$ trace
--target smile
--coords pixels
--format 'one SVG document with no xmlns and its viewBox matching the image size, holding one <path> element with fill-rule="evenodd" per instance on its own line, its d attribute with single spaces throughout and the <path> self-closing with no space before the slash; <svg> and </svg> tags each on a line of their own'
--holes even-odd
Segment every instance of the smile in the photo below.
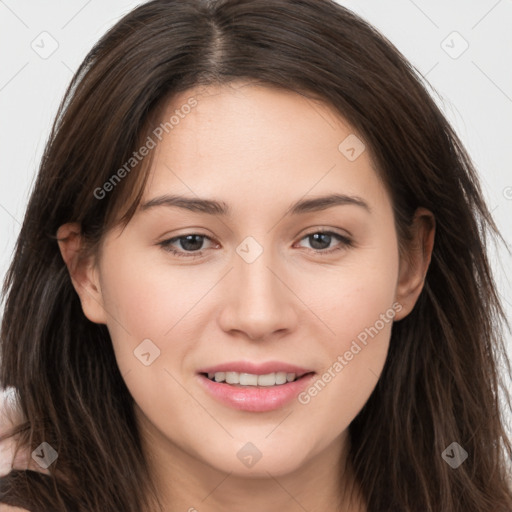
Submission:
<svg viewBox="0 0 512 512">
<path fill-rule="evenodd" d="M 202 369 L 198 372 L 197 376 L 202 387 L 209 396 L 224 405 L 238 410 L 252 412 L 266 412 L 282 408 L 289 403 L 310 384 L 311 380 L 315 375 L 314 371 L 283 363 L 267 363 L 258 365 L 246 362 L 228 363 L 214 367 Z"/>
</svg>

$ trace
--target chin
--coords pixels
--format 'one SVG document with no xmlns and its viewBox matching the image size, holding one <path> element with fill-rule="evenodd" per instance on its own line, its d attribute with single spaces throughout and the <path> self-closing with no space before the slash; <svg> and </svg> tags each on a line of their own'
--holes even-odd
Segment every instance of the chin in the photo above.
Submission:
<svg viewBox="0 0 512 512">
<path fill-rule="evenodd" d="M 227 446 L 219 452 L 214 453 L 207 457 L 206 463 L 219 471 L 242 477 L 269 478 L 269 473 L 273 476 L 281 476 L 292 473 L 298 470 L 304 465 L 307 458 L 307 450 L 303 442 L 285 444 L 263 439 L 262 441 L 233 442 L 231 446 Z M 209 451 L 204 450 L 203 456 Z"/>
</svg>

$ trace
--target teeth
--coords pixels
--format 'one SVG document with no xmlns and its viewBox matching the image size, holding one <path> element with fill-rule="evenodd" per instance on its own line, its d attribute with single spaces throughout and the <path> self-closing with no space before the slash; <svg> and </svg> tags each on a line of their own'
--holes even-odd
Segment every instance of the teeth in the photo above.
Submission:
<svg viewBox="0 0 512 512">
<path fill-rule="evenodd" d="M 283 384 L 287 382 L 287 376 L 286 372 L 276 372 L 275 377 L 276 375 L 275 380 L 276 384 L 279 385 Z"/>
<path fill-rule="evenodd" d="M 258 384 L 258 376 L 256 375 L 245 373 L 240 373 L 239 376 L 239 382 L 237 382 L 241 385 L 248 385 L 257 386 Z"/>
<path fill-rule="evenodd" d="M 284 384 L 296 380 L 296 373 L 276 372 L 263 375 L 258 375 L 246 373 L 230 372 L 217 372 L 215 373 L 208 373 L 208 378 L 217 382 L 225 382 L 228 384 L 232 384 L 244 386 L 259 386 L 266 387 Z"/>
<path fill-rule="evenodd" d="M 276 385 L 276 374 L 274 373 L 270 373 L 272 374 L 267 374 L 258 376 L 258 385 L 261 386 L 272 386 Z"/>
<path fill-rule="evenodd" d="M 226 383 L 231 384 L 239 384 L 240 375 L 238 373 L 234 372 L 226 372 L 225 375 L 225 379 Z"/>
<path fill-rule="evenodd" d="M 221 372 L 217 372 L 219 373 L 215 373 L 214 376 L 216 382 L 222 382 L 225 380 L 226 374 L 227 373 Z"/>
</svg>

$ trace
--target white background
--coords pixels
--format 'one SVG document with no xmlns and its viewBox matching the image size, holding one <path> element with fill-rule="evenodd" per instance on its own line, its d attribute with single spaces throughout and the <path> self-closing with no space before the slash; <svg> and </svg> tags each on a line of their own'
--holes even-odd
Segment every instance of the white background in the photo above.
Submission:
<svg viewBox="0 0 512 512">
<path fill-rule="evenodd" d="M 512 0 L 356 0 L 340 2 L 361 15 L 383 32 L 426 78 L 439 94 L 437 101 L 465 143 L 479 171 L 487 201 L 507 242 L 512 241 L 512 6 Z M 0 280 L 4 277 L 25 210 L 29 194 L 56 109 L 74 72 L 90 48 L 108 28 L 140 2 L 125 0 L 47 0 L 43 2 L 32 0 L 0 0 Z M 509 279 L 512 259 L 502 247 L 497 253 L 490 247 L 492 260 L 500 290 L 508 316 L 512 320 L 512 287 Z M 43 54 L 53 49 L 51 45 L 59 47 L 49 56 Z M 507 334 L 509 350 L 512 338 Z"/>
</svg>

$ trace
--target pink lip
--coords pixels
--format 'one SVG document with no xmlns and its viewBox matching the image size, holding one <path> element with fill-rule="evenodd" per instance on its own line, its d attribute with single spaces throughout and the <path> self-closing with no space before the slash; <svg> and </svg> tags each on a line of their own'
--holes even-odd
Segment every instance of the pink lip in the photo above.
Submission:
<svg viewBox="0 0 512 512">
<path fill-rule="evenodd" d="M 315 374 L 315 372 L 284 363 L 272 362 L 258 365 L 247 362 L 233 362 L 202 369 L 198 373 L 199 382 L 203 386 L 207 393 L 220 402 L 232 408 L 244 411 L 257 412 L 264 412 L 279 409 L 295 398 L 302 390 L 308 386 Z M 304 376 L 294 382 L 268 387 L 240 386 L 214 382 L 202 374 L 221 372 L 234 371 L 240 373 L 248 373 L 260 375 L 281 371 L 288 373 L 294 373 L 298 376 Z"/>
</svg>

